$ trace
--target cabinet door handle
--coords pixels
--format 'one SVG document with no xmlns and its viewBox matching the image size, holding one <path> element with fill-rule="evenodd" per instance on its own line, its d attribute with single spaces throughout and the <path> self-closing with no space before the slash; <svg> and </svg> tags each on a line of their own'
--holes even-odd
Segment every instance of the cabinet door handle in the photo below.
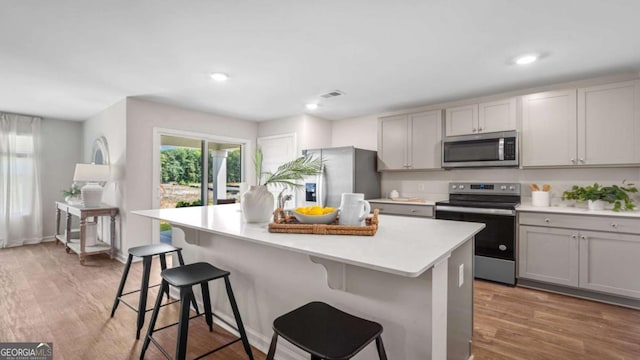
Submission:
<svg viewBox="0 0 640 360">
<path fill-rule="evenodd" d="M 417 212 L 417 210 L 413 209 L 411 209 L 410 212 L 413 213 Z"/>
<path fill-rule="evenodd" d="M 617 223 L 613 223 L 612 222 L 611 227 L 617 229 L 618 228 L 618 224 Z"/>
<path fill-rule="evenodd" d="M 579 161 L 581 163 L 585 163 L 585 160 L 582 158 L 580 158 Z"/>
<path fill-rule="evenodd" d="M 578 238 L 577 234 L 573 234 L 572 233 L 571 238 L 575 240 L 576 239 Z"/>
<path fill-rule="evenodd" d="M 478 132 L 481 132 L 483 130 L 480 126 L 478 129 Z"/>
<path fill-rule="evenodd" d="M 572 158 L 570 159 L 571 163 L 576 164 L 576 162 L 575 158 Z"/>
<path fill-rule="evenodd" d="M 473 133 L 477 132 L 477 129 L 476 128 L 472 128 L 472 132 L 475 132 Z"/>
<path fill-rule="evenodd" d="M 550 223 L 551 220 L 548 218 L 546 218 L 544 219 L 545 223 Z"/>
<path fill-rule="evenodd" d="M 580 238 L 582 240 L 587 240 L 587 237 L 585 235 L 581 235 Z"/>
</svg>

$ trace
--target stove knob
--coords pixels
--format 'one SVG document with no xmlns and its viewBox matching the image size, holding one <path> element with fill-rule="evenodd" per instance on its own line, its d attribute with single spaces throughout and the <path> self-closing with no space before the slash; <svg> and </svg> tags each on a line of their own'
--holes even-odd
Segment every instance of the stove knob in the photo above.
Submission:
<svg viewBox="0 0 640 360">
<path fill-rule="evenodd" d="M 465 188 L 465 185 L 459 185 L 459 189 L 462 190 Z"/>
<path fill-rule="evenodd" d="M 504 191 L 507 190 L 507 186 L 505 185 L 503 185 L 499 188 Z"/>
<path fill-rule="evenodd" d="M 511 185 L 510 187 L 509 185 L 509 190 L 511 191 L 515 190 L 515 186 Z"/>
<path fill-rule="evenodd" d="M 452 185 L 452 189 L 455 190 L 457 189 L 457 185 Z"/>
</svg>

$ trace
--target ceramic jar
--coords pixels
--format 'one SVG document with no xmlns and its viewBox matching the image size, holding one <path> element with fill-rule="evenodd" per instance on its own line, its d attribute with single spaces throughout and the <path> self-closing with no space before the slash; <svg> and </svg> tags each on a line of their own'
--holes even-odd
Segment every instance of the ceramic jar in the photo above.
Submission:
<svg viewBox="0 0 640 360">
<path fill-rule="evenodd" d="M 606 202 L 602 200 L 598 200 L 592 201 L 593 200 L 588 200 L 588 209 L 591 210 L 604 210 L 606 205 Z"/>
<path fill-rule="evenodd" d="M 244 218 L 249 223 L 259 223 L 268 222 L 272 220 L 274 209 L 274 197 L 272 193 L 268 191 L 267 186 L 250 186 L 249 190 L 242 195 L 241 206 Z"/>
</svg>

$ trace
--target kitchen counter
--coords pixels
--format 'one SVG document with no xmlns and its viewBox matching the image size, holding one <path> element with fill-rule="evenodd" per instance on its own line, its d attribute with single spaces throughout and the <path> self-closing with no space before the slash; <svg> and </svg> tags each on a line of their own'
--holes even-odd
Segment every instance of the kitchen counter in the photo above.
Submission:
<svg viewBox="0 0 640 360">
<path fill-rule="evenodd" d="M 400 205 L 405 204 L 418 205 L 431 206 L 435 206 L 435 203 L 441 200 L 429 200 L 423 199 L 423 201 L 399 201 L 393 200 L 389 198 L 382 198 L 378 199 L 370 199 L 367 201 L 372 202 L 379 203 L 394 204 L 398 204 Z"/>
<path fill-rule="evenodd" d="M 374 236 L 311 235 L 268 233 L 267 224 L 249 224 L 244 222 L 238 205 L 133 211 L 134 214 L 171 223 L 173 227 L 173 244 L 182 248 L 185 262 L 206 261 L 231 272 L 231 280 L 251 344 L 264 351 L 268 349 L 272 321 L 277 317 L 307 302 L 317 300 L 324 301 L 353 314 L 380 322 L 384 327 L 383 337 L 389 358 L 404 359 L 467 359 L 472 330 L 472 266 L 473 236 L 484 228 L 482 224 L 380 215 L 378 233 Z M 212 283 L 214 311 L 220 312 L 223 318 L 233 319 L 223 296 L 219 296 L 219 284 Z M 278 359 L 301 359 L 289 345 L 278 346 Z M 353 360 L 376 358 L 375 347 L 369 346 Z M 461 275 L 464 285 L 457 286 Z"/>
<path fill-rule="evenodd" d="M 527 212 L 556 213 L 560 214 L 592 216 L 610 216 L 617 217 L 640 218 L 640 210 L 628 211 L 621 211 L 617 212 L 610 210 L 590 210 L 585 207 L 554 205 L 547 207 L 536 207 L 531 205 L 531 199 L 523 199 L 521 204 L 516 209 L 516 211 Z"/>
</svg>

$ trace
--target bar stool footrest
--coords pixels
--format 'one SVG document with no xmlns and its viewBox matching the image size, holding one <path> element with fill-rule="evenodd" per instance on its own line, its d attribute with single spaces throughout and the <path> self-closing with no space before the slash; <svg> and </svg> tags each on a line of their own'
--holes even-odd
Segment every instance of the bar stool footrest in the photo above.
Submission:
<svg viewBox="0 0 640 360">
<path fill-rule="evenodd" d="M 124 304 L 130 308 L 135 312 L 137 313 L 138 311 L 138 309 L 134 308 L 132 305 L 121 299 L 120 302 Z M 179 300 L 174 300 L 172 301 L 161 305 L 161 307 L 162 307 L 173 304 L 174 303 L 179 302 Z M 145 309 L 145 312 L 148 312 L 153 310 L 153 308 L 148 308 L 150 309 Z"/>
</svg>

